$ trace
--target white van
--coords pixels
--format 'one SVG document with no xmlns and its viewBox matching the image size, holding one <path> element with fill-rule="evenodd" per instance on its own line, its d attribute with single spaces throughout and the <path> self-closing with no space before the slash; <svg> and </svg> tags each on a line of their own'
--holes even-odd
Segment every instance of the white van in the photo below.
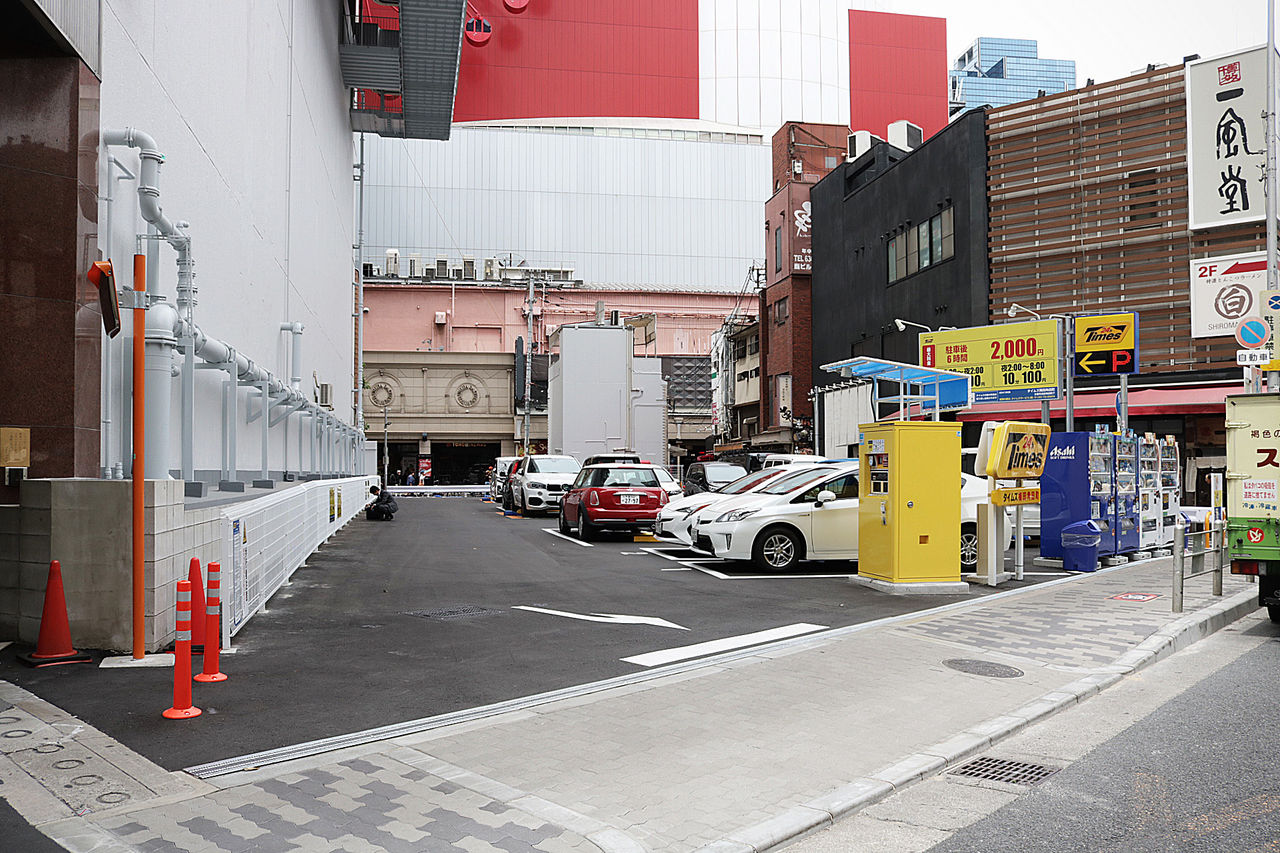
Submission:
<svg viewBox="0 0 1280 853">
<path fill-rule="evenodd" d="M 827 461 L 827 457 L 810 454 L 769 454 L 765 458 L 762 464 L 762 468 L 766 468 L 783 465 L 800 464 L 814 464 Z"/>
</svg>

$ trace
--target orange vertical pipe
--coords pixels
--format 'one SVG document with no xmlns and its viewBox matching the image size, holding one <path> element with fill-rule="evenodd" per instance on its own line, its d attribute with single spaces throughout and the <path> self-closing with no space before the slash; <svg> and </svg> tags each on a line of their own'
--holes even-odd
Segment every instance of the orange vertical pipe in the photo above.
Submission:
<svg viewBox="0 0 1280 853">
<path fill-rule="evenodd" d="M 132 655 L 135 660 L 145 657 L 145 572 L 144 555 L 145 415 L 145 309 L 137 306 L 133 310 L 133 413 L 132 436 L 133 458 L 131 469 L 132 487 Z M 136 292 L 144 297 L 146 290 L 146 265 L 145 254 L 134 254 L 133 285 Z"/>
</svg>

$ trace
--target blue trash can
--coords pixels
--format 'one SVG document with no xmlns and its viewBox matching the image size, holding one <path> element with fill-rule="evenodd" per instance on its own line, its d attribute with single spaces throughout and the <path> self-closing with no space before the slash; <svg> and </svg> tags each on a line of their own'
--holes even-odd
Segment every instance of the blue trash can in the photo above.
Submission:
<svg viewBox="0 0 1280 853">
<path fill-rule="evenodd" d="M 1085 572 L 1097 571 L 1098 565 L 1097 551 L 1101 540 L 1101 529 L 1093 520 L 1073 523 L 1064 527 L 1061 536 L 1063 552 L 1063 568 L 1068 571 Z"/>
</svg>

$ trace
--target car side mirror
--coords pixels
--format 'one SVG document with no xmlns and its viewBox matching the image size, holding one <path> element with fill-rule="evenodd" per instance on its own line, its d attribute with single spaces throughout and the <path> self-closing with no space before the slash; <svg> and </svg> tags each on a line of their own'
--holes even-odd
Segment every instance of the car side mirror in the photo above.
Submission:
<svg viewBox="0 0 1280 853">
<path fill-rule="evenodd" d="M 819 492 L 816 499 L 816 506 L 821 506 L 829 502 L 835 501 L 837 497 L 833 491 L 824 489 Z"/>
</svg>

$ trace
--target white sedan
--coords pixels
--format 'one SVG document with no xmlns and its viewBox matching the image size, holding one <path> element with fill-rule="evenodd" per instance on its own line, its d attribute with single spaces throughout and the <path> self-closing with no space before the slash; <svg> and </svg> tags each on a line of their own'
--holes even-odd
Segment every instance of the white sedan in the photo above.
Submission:
<svg viewBox="0 0 1280 853">
<path fill-rule="evenodd" d="M 693 545 L 690 528 L 693 517 L 703 509 L 738 495 L 756 492 L 766 484 L 781 476 L 800 470 L 814 470 L 814 464 L 787 464 L 771 466 L 746 475 L 715 490 L 674 498 L 659 513 L 655 527 L 655 534 L 660 540 L 686 545 Z"/>
<path fill-rule="evenodd" d="M 694 520 L 694 547 L 721 558 L 752 561 L 764 571 L 787 571 L 804 559 L 858 560 L 858 470 L 853 463 L 839 470 L 834 471 L 819 465 L 768 484 L 756 492 L 708 507 Z M 986 484 L 979 478 L 961 473 L 961 572 L 975 571 L 977 563 L 977 508 L 987 498 Z"/>
</svg>

